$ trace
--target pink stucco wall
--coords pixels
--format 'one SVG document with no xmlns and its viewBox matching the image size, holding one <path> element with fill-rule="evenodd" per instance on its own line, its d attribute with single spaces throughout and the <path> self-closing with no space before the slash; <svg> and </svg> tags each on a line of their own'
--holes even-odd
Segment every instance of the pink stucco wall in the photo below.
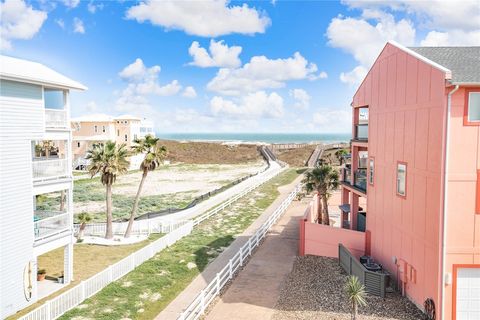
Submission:
<svg viewBox="0 0 480 320">
<path fill-rule="evenodd" d="M 422 305 L 426 298 L 433 298 L 437 305 L 440 303 L 440 255 L 442 180 L 444 118 L 446 107 L 444 73 L 424 62 L 423 62 L 388 43 L 353 98 L 353 107 L 369 106 L 369 132 L 368 149 L 369 157 L 375 158 L 375 178 L 374 185 L 367 185 L 367 230 L 371 235 L 371 255 L 378 260 L 395 276 L 400 277 L 399 272 L 408 272 L 408 276 L 402 276 L 407 282 L 405 287 L 406 293 L 417 305 Z M 407 163 L 406 197 L 401 197 L 396 194 L 396 171 L 398 162 Z"/>
<path fill-rule="evenodd" d="M 340 242 L 354 255 L 358 257 L 364 255 L 365 245 L 365 233 L 337 227 L 322 225 L 314 222 L 314 221 L 318 214 L 318 197 L 315 196 L 305 211 L 304 218 L 300 220 L 300 255 L 314 255 L 338 258 L 338 249 Z"/>
</svg>

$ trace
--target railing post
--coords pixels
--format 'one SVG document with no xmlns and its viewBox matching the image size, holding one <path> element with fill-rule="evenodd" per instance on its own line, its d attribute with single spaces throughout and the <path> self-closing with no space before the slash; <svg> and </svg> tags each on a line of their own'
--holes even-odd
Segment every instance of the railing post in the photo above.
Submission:
<svg viewBox="0 0 480 320">
<path fill-rule="evenodd" d="M 48 319 L 52 319 L 55 317 L 52 317 L 51 312 L 51 304 L 50 300 L 46 302 L 46 311 Z"/>
<path fill-rule="evenodd" d="M 85 282 L 82 280 L 80 283 L 81 289 L 81 293 L 82 301 L 86 299 L 85 290 Z"/>
<path fill-rule="evenodd" d="M 220 292 L 220 277 L 219 273 L 217 273 L 216 278 L 216 294 L 217 296 Z"/>
<path fill-rule="evenodd" d="M 232 259 L 230 259 L 229 262 L 229 279 L 232 279 L 233 275 L 232 264 Z"/>
<path fill-rule="evenodd" d="M 206 308 L 205 303 L 205 290 L 202 290 L 201 293 L 201 314 L 203 314 L 204 313 Z"/>
<path fill-rule="evenodd" d="M 240 255 L 240 266 L 243 266 L 243 247 L 244 246 L 240 247 L 240 252 L 239 257 Z"/>
</svg>

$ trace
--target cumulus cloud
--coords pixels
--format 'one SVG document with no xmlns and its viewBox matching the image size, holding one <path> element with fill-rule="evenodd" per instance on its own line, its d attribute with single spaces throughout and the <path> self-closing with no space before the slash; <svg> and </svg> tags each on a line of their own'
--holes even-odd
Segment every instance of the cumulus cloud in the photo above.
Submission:
<svg viewBox="0 0 480 320">
<path fill-rule="evenodd" d="M 104 4 L 100 3 L 95 3 L 92 1 L 88 3 L 87 8 L 90 13 L 95 14 L 97 10 L 102 10 L 104 6 Z"/>
<path fill-rule="evenodd" d="M 302 109 L 304 110 L 309 108 L 311 97 L 304 89 L 294 89 L 289 91 L 289 94 L 295 101 L 294 107 L 298 109 Z"/>
<path fill-rule="evenodd" d="M 316 73 L 318 69 L 315 64 L 307 61 L 300 53 L 296 52 L 292 57 L 284 59 L 269 59 L 264 56 L 255 56 L 251 58 L 250 62 L 239 68 L 232 69 L 222 68 L 218 71 L 216 75 L 207 85 L 208 90 L 220 93 L 226 95 L 238 95 L 248 92 L 255 92 L 263 89 L 284 87 L 286 81 L 308 79 L 313 80 L 319 77 Z"/>
<path fill-rule="evenodd" d="M 357 84 L 361 81 L 387 40 L 394 40 L 406 46 L 416 45 L 416 31 L 414 21 L 422 28 L 430 29 L 425 38 L 418 43 L 423 46 L 458 46 L 480 45 L 480 11 L 478 7 L 478 0 L 453 1 L 443 0 L 420 1 L 396 0 L 384 0 L 380 1 L 370 0 L 359 1 L 349 0 L 344 0 L 343 3 L 352 8 L 361 10 L 361 15 L 357 17 L 337 17 L 332 20 L 327 30 L 327 36 L 332 47 L 340 48 L 353 55 L 360 65 L 348 72 L 344 72 L 339 76 L 342 81 L 352 84 Z M 405 15 L 403 19 L 395 20 L 393 13 Z"/>
<path fill-rule="evenodd" d="M 250 93 L 244 96 L 237 102 L 218 96 L 213 97 L 210 102 L 210 109 L 213 115 L 218 116 L 223 116 L 235 118 L 257 118 L 261 117 L 268 118 L 278 118 L 282 116 L 284 112 L 283 105 L 283 98 L 275 92 L 268 94 L 264 91 L 257 91 L 259 92 Z"/>
<path fill-rule="evenodd" d="M 322 108 L 313 113 L 312 122 L 317 131 L 336 133 L 341 132 L 341 133 L 350 132 L 351 128 L 351 108 Z"/>
<path fill-rule="evenodd" d="M 36 10 L 31 6 L 27 6 L 23 0 L 7 0 L 4 2 L 0 2 L 1 21 L 0 24 L 0 49 L 5 50 L 12 50 L 12 40 L 19 39 L 24 39 L 22 40 L 30 39 L 39 31 L 47 17 L 47 13 L 40 10 Z"/>
<path fill-rule="evenodd" d="M 117 105 L 127 106 L 130 105 L 136 105 L 147 106 L 148 102 L 147 95 L 168 96 L 175 95 L 181 91 L 182 87 L 178 81 L 179 80 L 173 80 L 169 83 L 161 86 L 158 79 L 161 68 L 158 64 L 148 68 L 139 57 L 134 62 L 128 65 L 119 72 L 119 76 L 128 83 L 127 87 L 122 91 L 118 100 L 117 101 Z"/>
<path fill-rule="evenodd" d="M 193 57 L 193 61 L 188 64 L 204 68 L 207 67 L 221 67 L 234 68 L 240 66 L 241 62 L 238 55 L 242 52 L 242 47 L 238 46 L 229 46 L 225 44 L 223 40 L 216 42 L 213 38 L 210 42 L 209 53 L 205 48 L 201 47 L 197 41 L 193 41 L 189 49 L 189 54 Z"/>
<path fill-rule="evenodd" d="M 85 32 L 85 30 L 84 25 L 82 20 L 76 17 L 73 19 L 74 31 L 75 33 L 79 33 L 84 34 Z"/>
<path fill-rule="evenodd" d="M 270 25 L 270 20 L 267 15 L 246 4 L 240 5 L 232 5 L 226 0 L 185 1 L 151 0 L 147 0 L 133 6 L 127 10 L 126 15 L 127 19 L 134 19 L 141 23 L 147 21 L 155 25 L 161 26 L 168 30 L 182 30 L 188 34 L 206 37 L 215 37 L 234 33 L 247 34 L 264 33 L 266 28 Z"/>
<path fill-rule="evenodd" d="M 189 98 L 193 98 L 197 97 L 197 94 L 195 89 L 191 86 L 187 86 L 183 91 L 182 96 Z"/>
<path fill-rule="evenodd" d="M 62 3 L 69 8 L 74 8 L 78 6 L 80 2 L 80 0 L 61 0 Z"/>
</svg>

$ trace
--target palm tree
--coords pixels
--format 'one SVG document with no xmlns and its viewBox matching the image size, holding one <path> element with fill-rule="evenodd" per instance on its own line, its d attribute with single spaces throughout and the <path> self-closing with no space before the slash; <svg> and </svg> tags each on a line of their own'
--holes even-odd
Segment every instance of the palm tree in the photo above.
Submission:
<svg viewBox="0 0 480 320">
<path fill-rule="evenodd" d="M 358 313 L 358 306 L 366 306 L 367 303 L 365 298 L 366 296 L 366 292 L 364 286 L 355 275 L 348 276 L 344 289 L 348 297 L 349 302 L 351 303 L 352 309 L 351 319 L 356 320 Z"/>
<path fill-rule="evenodd" d="M 342 165 L 344 160 L 344 156 L 348 154 L 348 151 L 344 149 L 340 149 L 335 152 L 335 156 L 338 158 L 340 165 Z"/>
<path fill-rule="evenodd" d="M 313 169 L 313 170 L 306 173 L 306 176 L 303 182 L 305 183 L 305 188 L 307 192 L 317 191 L 319 198 L 319 206 L 318 210 L 319 214 L 319 220 L 322 224 L 329 225 L 328 199 L 332 191 L 336 190 L 339 185 L 339 175 L 337 171 L 328 165 L 323 165 Z"/>
<path fill-rule="evenodd" d="M 81 223 L 77 237 L 78 240 L 81 240 L 83 237 L 84 231 L 86 227 L 86 224 L 92 220 L 92 218 L 87 212 L 83 212 L 79 214 L 77 218 L 80 223 Z"/>
<path fill-rule="evenodd" d="M 162 163 L 167 151 L 165 147 L 159 144 L 159 139 L 151 135 L 146 135 L 145 138 L 134 139 L 134 143 L 132 147 L 132 152 L 135 154 L 145 154 L 144 158 L 140 165 L 140 169 L 142 172 L 142 176 L 136 195 L 129 220 L 129 221 L 124 237 L 127 238 L 130 236 L 138 206 L 141 193 L 146 178 L 149 171 L 153 171 Z"/>
<path fill-rule="evenodd" d="M 101 183 L 106 187 L 106 218 L 107 222 L 105 238 L 109 239 L 113 238 L 112 221 L 113 221 L 112 210 L 112 186 L 118 175 L 126 173 L 129 167 L 128 154 L 125 144 L 118 145 L 115 142 L 109 141 L 103 144 L 95 144 L 87 153 L 86 159 L 90 160 L 90 163 L 87 169 L 93 179 L 96 174 L 100 174 Z"/>
</svg>

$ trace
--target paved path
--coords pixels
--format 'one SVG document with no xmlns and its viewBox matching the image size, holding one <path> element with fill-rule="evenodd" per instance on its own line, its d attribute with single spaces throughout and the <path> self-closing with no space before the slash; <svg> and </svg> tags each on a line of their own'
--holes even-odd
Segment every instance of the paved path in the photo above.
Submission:
<svg viewBox="0 0 480 320">
<path fill-rule="evenodd" d="M 307 201 L 294 201 L 286 212 L 272 229 L 263 243 L 246 266 L 234 280 L 232 284 L 205 318 L 209 320 L 238 319 L 251 320 L 270 319 L 275 311 L 274 307 L 280 294 L 280 290 L 285 278 L 290 272 L 298 252 L 299 220 L 303 216 Z"/>
<path fill-rule="evenodd" d="M 202 289 L 206 287 L 208 283 L 214 279 L 217 273 L 221 270 L 243 245 L 247 242 L 249 237 L 254 234 L 257 228 L 260 227 L 263 222 L 266 221 L 276 208 L 287 198 L 289 194 L 301 180 L 303 176 L 299 176 L 295 181 L 288 185 L 283 186 L 279 188 L 280 194 L 277 198 L 264 212 L 261 216 L 254 221 L 243 233 L 239 235 L 231 245 L 211 263 L 207 267 L 204 271 L 191 282 L 189 286 L 172 301 L 155 319 L 162 320 L 173 320 L 177 318 L 183 310 L 187 308 L 190 303 L 195 299 Z"/>
</svg>

